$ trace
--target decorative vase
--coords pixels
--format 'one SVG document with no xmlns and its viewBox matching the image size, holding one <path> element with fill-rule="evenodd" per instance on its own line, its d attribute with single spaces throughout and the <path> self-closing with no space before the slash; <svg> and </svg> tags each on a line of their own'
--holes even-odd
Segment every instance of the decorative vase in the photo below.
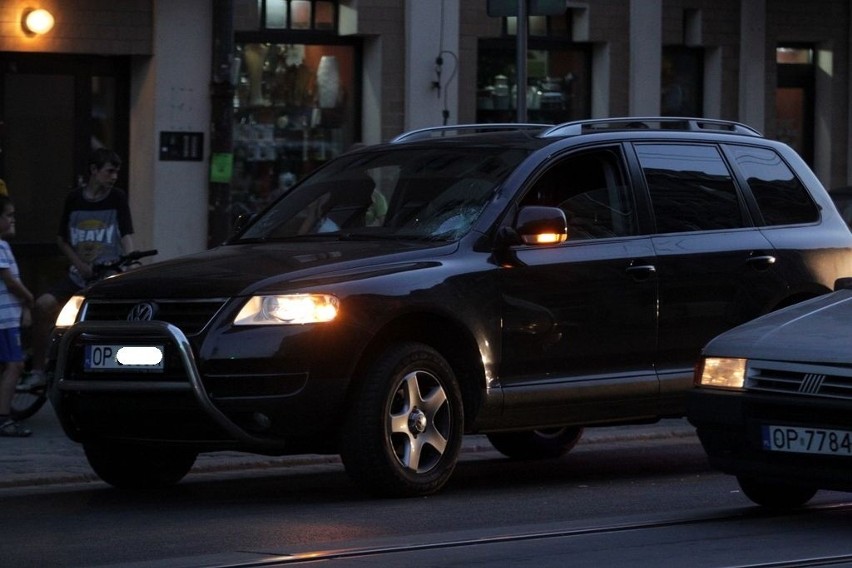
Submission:
<svg viewBox="0 0 852 568">
<path fill-rule="evenodd" d="M 249 81 L 249 87 L 250 91 L 249 100 L 249 104 L 254 105 L 260 105 L 269 104 L 264 100 L 263 93 L 263 68 L 268 52 L 268 46 L 261 44 L 247 44 L 243 51 L 243 56 Z"/>
<path fill-rule="evenodd" d="M 340 79 L 338 59 L 334 56 L 326 55 L 321 57 L 317 70 L 318 107 L 323 108 L 336 108 L 340 90 Z"/>
</svg>

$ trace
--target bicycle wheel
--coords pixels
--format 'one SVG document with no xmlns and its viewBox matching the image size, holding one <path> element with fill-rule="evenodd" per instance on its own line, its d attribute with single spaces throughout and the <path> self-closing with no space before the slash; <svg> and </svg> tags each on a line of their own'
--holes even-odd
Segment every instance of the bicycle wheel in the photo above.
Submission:
<svg viewBox="0 0 852 568">
<path fill-rule="evenodd" d="M 45 403 L 47 399 L 45 387 L 33 387 L 29 388 L 23 387 L 19 387 L 15 392 L 12 398 L 11 404 L 10 413 L 12 419 L 18 421 L 24 420 L 34 415 Z"/>
</svg>

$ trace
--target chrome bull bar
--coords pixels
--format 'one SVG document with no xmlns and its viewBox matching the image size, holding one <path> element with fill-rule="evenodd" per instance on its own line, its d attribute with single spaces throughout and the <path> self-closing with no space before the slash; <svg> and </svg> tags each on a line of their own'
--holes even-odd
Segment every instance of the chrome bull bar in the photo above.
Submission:
<svg viewBox="0 0 852 568">
<path fill-rule="evenodd" d="M 150 392 L 191 392 L 202 410 L 227 433 L 239 441 L 253 446 L 282 447 L 281 443 L 252 435 L 238 425 L 219 409 L 209 397 L 202 383 L 195 356 L 189 341 L 181 330 L 172 324 L 160 321 L 85 321 L 74 324 L 63 334 L 59 346 L 54 380 L 50 388 L 52 402 L 60 405 L 61 393 L 65 391 L 90 392 L 143 391 Z M 100 335 L 108 337 L 119 336 L 123 339 L 145 338 L 169 342 L 176 347 L 187 382 L 142 381 L 138 380 L 87 381 L 68 379 L 69 354 L 77 338 L 84 334 Z"/>
</svg>

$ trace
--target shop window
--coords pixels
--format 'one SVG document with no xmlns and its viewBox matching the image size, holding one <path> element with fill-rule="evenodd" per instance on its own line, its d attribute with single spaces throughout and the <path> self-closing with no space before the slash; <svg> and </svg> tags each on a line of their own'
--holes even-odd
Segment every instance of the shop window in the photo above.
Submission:
<svg viewBox="0 0 852 568">
<path fill-rule="evenodd" d="M 532 16 L 528 18 L 528 34 L 531 36 L 544 36 L 548 35 L 548 18 L 541 16 Z M 517 17 L 507 17 L 505 22 L 506 30 L 508 35 L 517 35 Z"/>
<path fill-rule="evenodd" d="M 532 122 L 557 123 L 590 117 L 591 105 L 591 59 L 588 47 L 571 43 L 547 41 L 536 41 L 531 38 L 527 55 L 527 84 L 525 88 L 528 121 Z M 477 122 L 487 123 L 502 122 L 514 122 L 516 118 L 517 87 L 516 82 L 516 61 L 514 39 L 504 40 L 480 40 L 478 52 L 477 75 Z"/>
<path fill-rule="evenodd" d="M 563 12 L 556 16 L 533 15 L 528 16 L 527 21 L 527 31 L 529 36 L 554 37 L 560 37 L 570 41 L 571 35 L 573 12 L 572 10 L 563 10 Z M 517 33 L 517 17 L 504 17 L 502 20 L 502 36 L 515 36 Z"/>
<path fill-rule="evenodd" d="M 809 65 L 813 64 L 814 60 L 813 54 L 814 50 L 809 47 L 778 47 L 776 50 L 776 62 L 779 64 L 792 64 Z"/>
<path fill-rule="evenodd" d="M 664 46 L 662 54 L 661 85 L 661 116 L 703 116 L 703 65 L 704 53 L 701 48 L 692 48 L 681 46 Z"/>
<path fill-rule="evenodd" d="M 339 9 L 339 0 L 237 0 L 234 5 L 235 21 L 235 28 L 240 31 L 244 31 L 264 29 L 273 30 L 327 31 L 337 30 L 337 16 Z"/>
<path fill-rule="evenodd" d="M 344 152 L 357 141 L 359 117 L 356 93 L 356 46 L 350 45 L 324 44 L 320 45 L 281 43 L 245 43 L 237 43 L 235 57 L 240 70 L 234 101 L 234 163 L 232 183 L 232 211 L 234 216 L 258 211 L 299 179 L 329 159 Z"/>
<path fill-rule="evenodd" d="M 291 27 L 294 29 L 311 29 L 312 9 L 312 3 L 308 0 L 292 0 L 289 2 L 291 13 Z"/>
<path fill-rule="evenodd" d="M 314 28 L 318 30 L 332 30 L 336 28 L 337 15 L 337 6 L 335 2 L 327 1 L 319 1 L 314 3 Z"/>
</svg>

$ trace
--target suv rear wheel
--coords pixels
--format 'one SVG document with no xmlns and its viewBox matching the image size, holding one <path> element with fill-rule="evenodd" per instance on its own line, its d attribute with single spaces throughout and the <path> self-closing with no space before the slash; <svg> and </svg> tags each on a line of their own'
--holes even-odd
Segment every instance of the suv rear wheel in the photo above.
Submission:
<svg viewBox="0 0 852 568">
<path fill-rule="evenodd" d="M 548 459 L 557 458 L 569 452 L 579 441 L 584 430 L 579 427 L 562 427 L 560 428 L 544 429 L 516 432 L 500 432 L 487 434 L 487 438 L 498 451 L 509 458 L 518 459 Z"/>
<path fill-rule="evenodd" d="M 167 487 L 176 484 L 190 471 L 196 460 L 197 453 L 180 449 L 164 448 L 127 444 L 103 443 L 85 443 L 84 449 L 87 460 L 94 471 L 103 481 L 120 489 L 147 489 Z"/>
<path fill-rule="evenodd" d="M 463 434 L 463 407 L 459 388 L 451 368 L 444 358 L 431 347 L 417 343 L 403 343 L 389 347 L 375 362 L 366 374 L 345 421 L 341 438 L 341 456 L 347 472 L 354 481 L 371 493 L 382 496 L 420 496 L 436 492 L 445 484 L 455 468 Z"/>
</svg>

